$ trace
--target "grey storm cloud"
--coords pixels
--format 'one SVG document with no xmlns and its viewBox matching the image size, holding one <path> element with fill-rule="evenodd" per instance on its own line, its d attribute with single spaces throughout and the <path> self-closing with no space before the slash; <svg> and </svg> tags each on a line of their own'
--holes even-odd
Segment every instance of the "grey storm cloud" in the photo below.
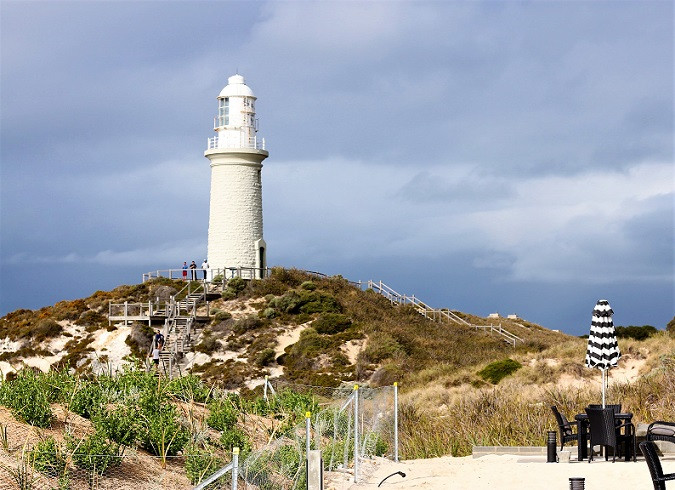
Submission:
<svg viewBox="0 0 675 490">
<path fill-rule="evenodd" d="M 264 221 L 270 263 L 319 270 L 356 279 L 379 278 L 432 303 L 478 313 L 512 309 L 547 326 L 577 331 L 600 294 L 625 301 L 628 322 L 664 325 L 675 311 L 673 289 L 673 6 L 671 2 L 425 2 L 138 2 L 8 2 L 0 3 L 1 88 L 0 97 L 2 313 L 20 307 L 33 307 L 139 279 L 145 269 L 166 268 L 204 257 L 208 219 L 209 165 L 203 154 L 216 109 L 216 97 L 230 75 L 240 72 L 258 97 L 259 128 L 271 151 L 263 171 Z M 637 300 L 634 283 L 651 299 Z M 599 263 L 608 268 L 607 274 L 593 274 Z M 562 304 L 544 308 L 556 294 Z"/>
</svg>

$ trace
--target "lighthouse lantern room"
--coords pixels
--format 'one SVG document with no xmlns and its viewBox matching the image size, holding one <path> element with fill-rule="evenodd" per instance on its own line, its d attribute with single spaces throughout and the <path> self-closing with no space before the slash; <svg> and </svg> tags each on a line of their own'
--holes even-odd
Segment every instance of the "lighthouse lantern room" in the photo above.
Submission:
<svg viewBox="0 0 675 490">
<path fill-rule="evenodd" d="M 237 74 L 228 78 L 228 83 L 218 95 L 218 111 L 214 121 L 215 136 L 209 139 L 205 156 L 210 160 L 211 172 L 210 205 L 207 257 L 211 268 L 229 271 L 238 269 L 244 277 L 255 278 L 263 277 L 266 267 L 266 246 L 263 236 L 262 193 L 261 173 L 263 160 L 268 156 L 264 139 L 258 138 L 255 108 L 256 97 L 246 84 L 243 76 Z"/>
</svg>

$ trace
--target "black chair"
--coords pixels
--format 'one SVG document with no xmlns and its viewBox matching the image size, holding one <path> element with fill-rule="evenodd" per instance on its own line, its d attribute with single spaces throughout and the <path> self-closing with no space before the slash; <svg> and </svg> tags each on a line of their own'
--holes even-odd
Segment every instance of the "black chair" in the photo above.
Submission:
<svg viewBox="0 0 675 490">
<path fill-rule="evenodd" d="M 647 441 L 666 441 L 670 442 L 675 443 L 675 422 L 659 421 L 655 421 L 649 425 L 647 432 Z"/>
<path fill-rule="evenodd" d="M 656 444 L 652 441 L 640 442 L 640 448 L 645 458 L 649 469 L 655 490 L 666 490 L 665 482 L 671 480 L 675 480 L 675 473 L 668 474 L 664 474 L 657 452 Z"/>
<path fill-rule="evenodd" d="M 614 413 L 621 413 L 622 405 L 620 404 L 606 404 L 604 408 L 609 408 L 613 409 Z M 589 403 L 588 408 L 603 408 L 602 404 L 590 404 Z M 618 420 L 616 421 L 619 425 L 622 422 Z"/>
<path fill-rule="evenodd" d="M 591 450 L 589 462 L 593 461 L 593 453 L 592 448 L 597 445 L 614 448 L 613 463 L 616 459 L 616 455 L 622 442 L 625 450 L 625 458 L 627 462 L 632 453 L 633 461 L 636 461 L 636 445 L 635 429 L 633 424 L 629 422 L 623 422 L 617 425 L 614 415 L 614 410 L 611 408 L 586 408 L 590 429 L 590 440 Z M 605 459 L 608 460 L 608 454 L 605 450 Z M 620 433 L 623 427 L 624 433 Z"/>
<path fill-rule="evenodd" d="M 562 450 L 565 443 L 569 442 L 573 442 L 578 440 L 578 435 L 577 433 L 579 429 L 578 422 L 569 422 L 563 414 L 559 412 L 555 405 L 550 407 L 554 414 L 559 428 L 560 434 L 560 441 L 561 445 L 560 449 Z M 573 428 L 576 428 L 577 432 L 573 432 Z"/>
</svg>

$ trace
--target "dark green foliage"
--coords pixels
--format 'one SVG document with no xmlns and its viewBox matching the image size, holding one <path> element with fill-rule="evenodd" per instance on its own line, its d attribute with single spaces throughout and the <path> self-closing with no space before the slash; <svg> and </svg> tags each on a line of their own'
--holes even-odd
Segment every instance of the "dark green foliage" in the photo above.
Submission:
<svg viewBox="0 0 675 490">
<path fill-rule="evenodd" d="M 100 410 L 104 402 L 104 396 L 100 384 L 96 382 L 83 381 L 76 389 L 72 397 L 70 404 L 70 410 L 85 418 L 91 418 L 96 412 Z"/>
<path fill-rule="evenodd" d="M 646 339 L 652 336 L 658 332 L 656 328 L 650 325 L 646 325 L 642 326 L 626 326 L 628 327 L 619 326 L 615 327 L 617 338 L 630 338 L 641 341 Z"/>
<path fill-rule="evenodd" d="M 256 316 L 251 315 L 247 317 L 240 319 L 235 322 L 233 326 L 233 331 L 238 334 L 241 334 L 249 331 L 258 329 L 264 326 L 269 325 L 269 322 Z"/>
<path fill-rule="evenodd" d="M 267 348 L 258 353 L 255 361 L 257 365 L 262 366 L 266 366 L 270 364 L 274 361 L 275 357 L 275 350 L 271 348 Z"/>
<path fill-rule="evenodd" d="M 170 401 L 166 388 L 161 385 L 147 387 L 139 396 L 138 405 L 140 412 L 139 417 L 141 421 L 138 439 L 142 446 L 153 454 L 160 456 L 173 456 L 183 449 L 189 439 L 189 431 L 180 424 L 176 407 Z"/>
<path fill-rule="evenodd" d="M 6 381 L 2 383 L 2 400 L 5 405 L 9 407 L 16 418 L 34 426 L 45 428 L 50 426 L 52 418 L 52 414 L 42 375 L 34 372 L 33 370 L 27 368 L 21 370 L 13 381 Z"/>
<path fill-rule="evenodd" d="M 668 331 L 669 335 L 675 337 L 675 317 L 668 322 L 666 329 Z"/>
<path fill-rule="evenodd" d="M 93 424 L 97 431 L 110 440 L 122 447 L 133 447 L 140 431 L 139 422 L 139 413 L 135 408 L 126 406 L 121 406 L 111 410 L 99 410 L 92 420 Z"/>
<path fill-rule="evenodd" d="M 220 439 L 220 443 L 225 449 L 230 450 L 236 447 L 240 448 L 242 453 L 248 453 L 251 449 L 251 444 L 248 436 L 241 430 L 235 427 L 223 431 Z"/>
<path fill-rule="evenodd" d="M 186 475 L 192 484 L 197 484 L 220 468 L 224 462 L 213 454 L 213 451 L 193 448 L 188 448 L 185 464 Z"/>
<path fill-rule="evenodd" d="M 360 356 L 367 362 L 378 363 L 386 359 L 392 358 L 397 352 L 402 352 L 402 348 L 398 341 L 391 336 L 383 332 L 382 334 L 376 335 L 370 338 L 366 347 Z"/>
<path fill-rule="evenodd" d="M 499 383 L 502 379 L 520 369 L 523 365 L 509 358 L 502 360 L 493 362 L 487 365 L 487 366 L 477 373 L 481 378 L 495 385 Z"/>
<path fill-rule="evenodd" d="M 239 409 L 232 402 L 229 398 L 212 401 L 208 406 L 209 410 L 209 415 L 206 421 L 209 426 L 217 430 L 224 431 L 232 429 L 236 425 L 239 414 Z"/>
<path fill-rule="evenodd" d="M 184 401 L 193 401 L 201 403 L 205 403 L 208 399 L 211 393 L 211 389 L 207 385 L 203 383 L 199 377 L 192 374 L 188 374 L 174 379 L 169 382 L 167 389 L 174 397 Z"/>
<path fill-rule="evenodd" d="M 323 313 L 312 323 L 312 327 L 320 334 L 326 334 L 331 335 L 345 331 L 348 328 L 352 325 L 351 319 L 345 315 L 337 313 Z"/>
<path fill-rule="evenodd" d="M 215 324 L 216 323 L 222 322 L 228 320 L 232 318 L 232 314 L 226 311 L 216 311 L 213 318 Z"/>
<path fill-rule="evenodd" d="M 57 477 L 63 474 L 67 463 L 67 458 L 64 449 L 53 437 L 48 437 L 37 444 L 30 453 L 30 459 L 37 470 L 51 477 Z"/>
<path fill-rule="evenodd" d="M 98 475 L 102 475 L 109 469 L 120 465 L 122 461 L 119 455 L 119 448 L 118 444 L 109 442 L 103 434 L 99 432 L 95 433 L 77 441 L 71 439 L 69 442 L 69 450 L 73 452 L 73 461 L 77 467 L 87 470 Z"/>
<path fill-rule="evenodd" d="M 242 292 L 246 289 L 247 283 L 245 280 L 239 277 L 235 277 L 227 281 L 227 286 L 226 290 L 222 294 L 222 298 L 226 300 L 233 299 L 241 295 Z"/>
<path fill-rule="evenodd" d="M 221 348 L 221 343 L 208 332 L 202 339 L 200 343 L 195 346 L 195 350 L 209 355 Z"/>
<path fill-rule="evenodd" d="M 302 283 L 300 287 L 305 290 L 312 291 L 316 289 L 316 285 L 314 282 L 310 281 L 306 281 Z"/>
<path fill-rule="evenodd" d="M 46 339 L 55 337 L 59 335 L 63 332 L 63 327 L 51 318 L 45 318 L 38 321 L 38 322 L 33 329 L 32 336 L 34 342 L 40 342 Z"/>
<path fill-rule="evenodd" d="M 290 290 L 283 295 L 275 298 L 269 303 L 270 307 L 274 308 L 283 313 L 292 314 L 305 313 L 309 314 L 326 312 L 339 313 L 342 311 L 341 305 L 334 296 L 317 291 L 299 290 Z"/>
</svg>

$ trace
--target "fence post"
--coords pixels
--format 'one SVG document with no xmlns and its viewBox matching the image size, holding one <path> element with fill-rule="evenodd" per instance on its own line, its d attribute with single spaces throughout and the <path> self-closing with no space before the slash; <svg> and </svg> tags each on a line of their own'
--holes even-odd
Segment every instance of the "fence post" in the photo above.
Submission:
<svg viewBox="0 0 675 490">
<path fill-rule="evenodd" d="M 398 446 L 398 387 L 397 382 L 394 382 L 394 461 L 399 463 Z"/>
<path fill-rule="evenodd" d="M 307 462 L 309 459 L 310 446 L 311 438 L 311 412 L 307 411 L 305 415 L 306 417 L 306 456 Z"/>
<path fill-rule="evenodd" d="M 358 425 L 359 421 L 358 416 L 358 390 L 359 388 L 357 383 L 354 387 L 354 482 L 356 483 L 358 480 L 359 458 L 359 437 Z"/>
<path fill-rule="evenodd" d="M 268 377 L 266 374 L 265 378 L 264 389 L 264 394 L 263 392 L 264 398 L 264 400 L 267 401 L 268 399 L 267 395 L 268 383 Z"/>
<path fill-rule="evenodd" d="M 233 447 L 233 458 L 232 481 L 232 490 L 237 490 L 238 476 L 238 465 L 239 451 L 240 451 L 239 447 Z"/>
</svg>

